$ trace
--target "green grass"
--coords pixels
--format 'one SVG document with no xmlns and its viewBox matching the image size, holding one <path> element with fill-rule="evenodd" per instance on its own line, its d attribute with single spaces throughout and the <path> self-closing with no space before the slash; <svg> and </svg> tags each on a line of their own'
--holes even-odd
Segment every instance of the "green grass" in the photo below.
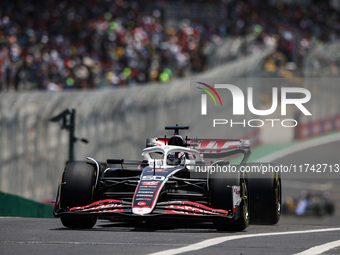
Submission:
<svg viewBox="0 0 340 255">
<path fill-rule="evenodd" d="M 53 218 L 53 206 L 37 202 L 14 195 L 0 192 L 0 216 L 4 217 L 8 216 L 13 217 L 22 217 L 43 218 Z"/>
</svg>

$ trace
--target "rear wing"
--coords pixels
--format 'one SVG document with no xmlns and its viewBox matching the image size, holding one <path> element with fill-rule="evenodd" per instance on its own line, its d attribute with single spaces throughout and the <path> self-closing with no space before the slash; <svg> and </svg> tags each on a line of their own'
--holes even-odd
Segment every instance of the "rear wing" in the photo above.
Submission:
<svg viewBox="0 0 340 255">
<path fill-rule="evenodd" d="M 236 139 L 201 139 L 193 138 L 195 139 L 187 138 L 184 147 L 189 147 L 198 151 L 202 155 L 205 160 L 210 159 L 225 159 L 238 154 L 243 154 L 244 157 L 241 163 L 246 163 L 250 155 L 250 140 Z M 156 146 L 163 146 L 168 144 L 169 138 L 148 138 L 146 144 L 147 147 Z"/>
</svg>

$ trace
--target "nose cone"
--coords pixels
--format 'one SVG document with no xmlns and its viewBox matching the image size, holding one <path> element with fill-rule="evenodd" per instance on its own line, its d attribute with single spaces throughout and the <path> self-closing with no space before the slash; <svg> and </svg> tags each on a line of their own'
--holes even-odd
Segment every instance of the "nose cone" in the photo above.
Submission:
<svg viewBox="0 0 340 255">
<path fill-rule="evenodd" d="M 136 207 L 138 208 L 133 208 L 132 211 L 133 214 L 141 215 L 145 215 L 151 213 L 152 211 L 152 209 L 151 208 L 143 207 L 145 208 L 140 208 Z"/>
</svg>

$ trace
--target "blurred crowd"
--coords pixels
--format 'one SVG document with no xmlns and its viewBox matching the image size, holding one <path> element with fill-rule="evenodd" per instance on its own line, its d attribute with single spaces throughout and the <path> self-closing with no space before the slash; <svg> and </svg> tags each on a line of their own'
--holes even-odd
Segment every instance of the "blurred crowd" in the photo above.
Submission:
<svg viewBox="0 0 340 255">
<path fill-rule="evenodd" d="M 175 77 L 181 77 L 196 72 L 201 72 L 209 68 L 208 61 L 209 53 L 206 49 L 208 45 L 214 45 L 230 36 L 242 36 L 253 32 L 257 37 L 257 42 L 277 48 L 289 62 L 294 62 L 299 66 L 309 49 L 319 43 L 337 40 L 340 28 L 340 14 L 329 5 L 328 1 L 314 1 L 308 5 L 269 4 L 264 1 L 208 1 L 217 8 L 225 8 L 226 18 L 216 23 L 197 19 L 183 19 L 174 25 L 166 25 L 164 9 L 152 6 L 151 1 L 104 0 L 74 1 L 52 0 L 1 0 L 0 5 L 0 89 L 37 89 L 57 91 L 72 89 L 91 89 L 105 87 L 132 86 L 149 82 L 167 82 Z"/>
<path fill-rule="evenodd" d="M 236 1 L 229 5 L 228 27 L 230 28 L 229 34 L 237 35 L 253 33 L 257 35 L 257 40 L 268 46 L 275 47 L 279 52 L 283 54 L 285 61 L 289 62 L 292 69 L 303 68 L 303 61 L 309 51 L 316 46 L 326 43 L 331 43 L 339 40 L 340 30 L 340 19 L 339 10 L 334 9 L 329 1 L 315 0 L 303 1 L 309 4 L 302 4 L 298 1 L 295 3 L 287 5 L 279 1 L 271 1 L 275 4 L 267 4 L 266 1 L 252 1 L 249 3 L 246 1 Z"/>
<path fill-rule="evenodd" d="M 183 76 L 189 69 L 198 72 L 204 70 L 204 59 L 201 48 L 204 42 L 202 35 L 203 29 L 193 28 L 188 20 L 181 22 L 178 27 L 165 27 L 162 10 L 146 8 L 147 4 L 142 1 L 109 0 L 103 1 L 96 0 L 86 1 L 56 1 L 33 0 L 29 1 L 1 1 L 1 8 L 2 12 L 0 28 L 1 62 L 1 78 L 3 87 L 13 86 L 16 90 L 19 86 L 53 90 L 63 90 L 71 88 L 96 88 L 102 86 L 120 86 L 155 81 L 168 82 L 172 76 Z"/>
</svg>

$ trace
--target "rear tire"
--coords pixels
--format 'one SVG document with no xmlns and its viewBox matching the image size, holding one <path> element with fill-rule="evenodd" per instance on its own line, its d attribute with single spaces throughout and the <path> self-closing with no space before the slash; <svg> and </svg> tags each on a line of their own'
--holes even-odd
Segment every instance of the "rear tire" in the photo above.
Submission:
<svg viewBox="0 0 340 255">
<path fill-rule="evenodd" d="M 328 201 L 327 203 L 326 201 L 325 210 L 328 215 L 333 215 L 334 213 L 335 207 L 333 203 Z"/>
<path fill-rule="evenodd" d="M 281 215 L 281 199 L 282 195 L 281 188 L 281 179 L 280 172 L 271 172 L 261 173 L 263 172 L 256 173 L 248 171 L 247 170 L 249 195 L 250 217 L 250 224 L 268 225 L 272 225 L 278 223 Z M 247 164 L 244 166 L 252 166 L 261 167 L 266 166 L 275 167 L 275 164 L 263 163 L 253 163 L 251 164 Z"/>
<path fill-rule="evenodd" d="M 245 178 L 241 177 L 240 173 L 220 172 L 214 172 L 209 174 L 210 182 L 209 189 L 210 187 L 211 206 L 216 209 L 233 210 L 233 192 L 230 187 L 234 185 L 241 187 L 241 193 L 242 201 L 239 208 L 240 212 L 240 216 L 236 220 L 226 219 L 219 219 L 213 221 L 215 228 L 219 231 L 242 231 L 248 226 L 249 222 L 248 190 L 247 185 Z"/>
<path fill-rule="evenodd" d="M 94 188 L 96 180 L 96 171 L 95 166 L 87 162 L 71 162 L 66 165 L 63 175 L 60 196 L 60 204 L 61 208 L 68 209 L 78 206 L 84 206 L 92 203 L 95 199 L 95 192 Z M 96 223 L 98 217 L 76 216 L 62 216 L 61 221 L 64 226 L 70 228 L 92 228 Z"/>
</svg>

